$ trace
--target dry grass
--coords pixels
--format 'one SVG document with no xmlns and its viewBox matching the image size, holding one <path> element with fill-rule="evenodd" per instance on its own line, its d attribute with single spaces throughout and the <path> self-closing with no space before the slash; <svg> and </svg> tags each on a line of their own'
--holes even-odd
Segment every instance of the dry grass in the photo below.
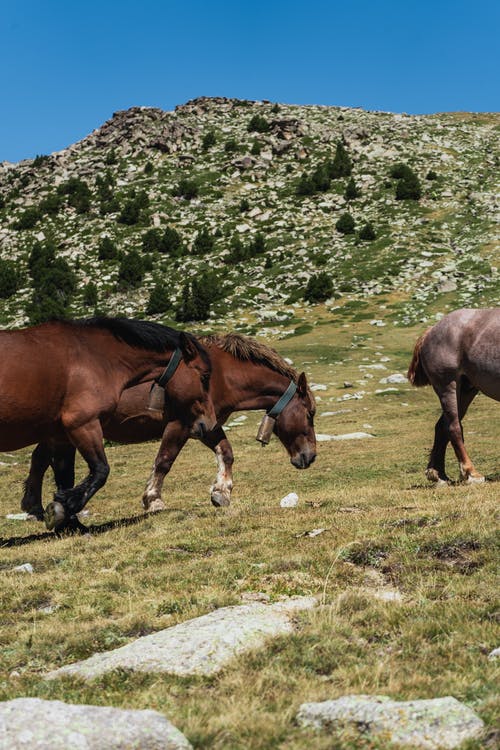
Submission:
<svg viewBox="0 0 500 750">
<path fill-rule="evenodd" d="M 320 443 L 318 461 L 308 472 L 295 471 L 275 438 L 264 452 L 253 439 L 261 415 L 251 414 L 245 424 L 229 433 L 236 454 L 234 498 L 230 509 L 215 510 L 210 506 L 208 489 L 215 471 L 212 455 L 194 442 L 182 453 L 165 485 L 168 510 L 153 517 L 142 517 L 139 499 L 157 446 L 151 444 L 108 449 L 112 472 L 107 486 L 89 505 L 92 537 L 56 539 L 39 525 L 5 520 L 6 513 L 17 512 L 29 450 L 4 459 L 18 464 L 0 468 L 0 536 L 3 540 L 0 567 L 2 604 L 0 698 L 5 699 L 26 695 L 128 707 L 153 708 L 165 713 L 199 748 L 369 748 L 377 745 L 345 737 L 334 740 L 297 729 L 292 720 L 301 701 L 336 697 L 348 693 L 380 693 L 403 699 L 451 695 L 470 704 L 491 727 L 499 713 L 495 695 L 495 665 L 486 655 L 498 645 L 495 516 L 500 486 L 498 479 L 481 486 L 455 486 L 438 489 L 426 484 L 423 473 L 439 408 L 431 390 L 397 386 L 399 393 L 372 395 L 381 376 L 405 371 L 418 330 L 374 329 L 365 322 L 345 326 L 317 325 L 311 334 L 272 344 L 329 389 L 319 393 L 318 413 L 350 408 L 349 412 L 317 419 L 317 433 L 338 433 L 362 430 L 377 435 L 374 440 Z M 317 594 L 326 606 L 301 616 L 296 636 L 274 640 L 263 650 L 238 659 L 215 679 L 189 679 L 118 672 L 86 684 L 75 678 L 46 683 L 41 676 L 50 669 L 224 605 L 238 603 L 245 592 L 260 592 L 271 595 Z M 498 472 L 499 406 L 480 396 L 465 420 L 466 442 L 478 467 L 489 477 Z M 372 391 L 359 401 L 337 402 L 344 380 L 357 381 L 361 376 L 358 367 L 378 361 L 377 351 L 388 357 L 387 371 L 369 370 L 375 377 L 354 390 Z M 378 602 L 369 592 L 383 583 L 400 589 L 403 604 Z M 279 499 L 293 489 L 301 498 L 297 509 L 279 509 Z M 328 530 L 314 539 L 295 535 L 318 526 Z M 11 568 L 29 561 L 35 574 L 12 573 Z M 453 457 L 449 455 L 449 474 L 458 475 Z"/>
</svg>

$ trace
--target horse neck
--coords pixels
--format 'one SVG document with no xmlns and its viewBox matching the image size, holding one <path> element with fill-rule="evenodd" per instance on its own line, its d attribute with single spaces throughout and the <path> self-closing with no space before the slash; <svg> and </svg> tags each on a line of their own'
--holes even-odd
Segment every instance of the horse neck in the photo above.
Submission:
<svg viewBox="0 0 500 750">
<path fill-rule="evenodd" d="M 212 367 L 212 380 L 218 392 L 213 400 L 222 406 L 229 407 L 234 411 L 269 409 L 284 392 L 290 383 L 290 377 L 284 375 L 265 365 L 237 359 L 223 351 L 224 356 L 219 356 L 211 351 Z"/>
<path fill-rule="evenodd" d="M 161 352 L 154 351 L 131 346 L 112 337 L 112 342 L 107 341 L 108 347 L 106 351 L 108 357 L 113 363 L 114 369 L 120 371 L 123 381 L 123 387 L 128 387 L 151 381 L 160 376 L 172 354 L 173 348 L 168 348 Z"/>
</svg>

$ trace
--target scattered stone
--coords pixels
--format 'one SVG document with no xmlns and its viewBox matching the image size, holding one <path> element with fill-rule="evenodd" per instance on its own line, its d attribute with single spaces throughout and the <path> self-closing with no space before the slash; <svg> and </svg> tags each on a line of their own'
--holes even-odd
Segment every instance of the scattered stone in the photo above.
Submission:
<svg viewBox="0 0 500 750">
<path fill-rule="evenodd" d="M 323 384 L 319 384 L 313 383 L 310 386 L 310 390 L 314 392 L 317 391 L 325 391 L 327 390 L 327 386 Z"/>
<path fill-rule="evenodd" d="M 316 603 L 315 597 L 296 597 L 271 605 L 256 603 L 222 608 L 205 615 L 140 638 L 120 648 L 107 652 L 96 654 L 87 659 L 50 672 L 46 679 L 52 679 L 72 673 L 88 680 L 117 668 L 130 669 L 143 672 L 162 672 L 179 675 L 211 675 L 216 673 L 236 656 L 249 650 L 262 647 L 268 637 L 292 633 L 294 628 L 292 619 L 297 612 L 314 607 Z"/>
<path fill-rule="evenodd" d="M 352 383 L 348 381 L 344 381 L 343 386 L 343 387 L 347 389 L 348 388 L 352 388 L 353 386 L 353 384 Z"/>
<path fill-rule="evenodd" d="M 338 699 L 315 703 L 305 703 L 300 706 L 297 716 L 298 723 L 302 726 L 330 730 L 341 729 L 347 725 L 359 730 L 361 734 L 372 735 L 389 742 L 432 750 L 458 748 L 465 740 L 477 738 L 483 733 L 484 725 L 481 719 L 469 708 L 452 697 L 401 702 L 395 701 L 386 696 L 350 695 Z"/>
<path fill-rule="evenodd" d="M 280 507 L 287 508 L 296 507 L 299 499 L 297 494 L 294 492 L 289 493 L 280 500 Z"/>
<path fill-rule="evenodd" d="M 395 373 L 381 379 L 378 383 L 385 384 L 393 384 L 408 383 L 407 377 L 404 375 L 399 373 Z"/>
<path fill-rule="evenodd" d="M 374 436 L 368 433 L 364 432 L 354 432 L 350 433 L 338 435 L 320 434 L 316 434 L 316 440 L 319 442 L 334 441 L 351 440 L 369 438 L 373 438 Z"/>
<path fill-rule="evenodd" d="M 317 528 L 315 529 L 310 530 L 302 532 L 301 532 L 295 535 L 295 538 L 308 537 L 315 537 L 323 533 L 329 529 L 325 528 Z"/>
<path fill-rule="evenodd" d="M 29 514 L 24 512 L 23 513 L 9 514 L 5 515 L 6 519 L 10 520 L 19 521 L 24 521 L 28 520 L 29 516 Z"/>
<path fill-rule="evenodd" d="M 30 573 L 30 574 L 34 573 L 34 569 L 31 563 L 25 563 L 12 568 L 12 572 L 26 573 Z"/>
<path fill-rule="evenodd" d="M 498 647 L 489 653 L 488 658 L 490 660 L 495 660 L 500 658 L 500 647 Z"/>
<path fill-rule="evenodd" d="M 44 700 L 36 698 L 19 698 L 0 703 L 0 731 L 2 735 L 2 750 L 20 750 L 25 747 L 35 750 L 148 750 L 189 750 L 192 746 L 185 736 L 162 715 L 154 710 L 126 710 L 110 707 L 70 704 L 56 700 Z"/>
</svg>

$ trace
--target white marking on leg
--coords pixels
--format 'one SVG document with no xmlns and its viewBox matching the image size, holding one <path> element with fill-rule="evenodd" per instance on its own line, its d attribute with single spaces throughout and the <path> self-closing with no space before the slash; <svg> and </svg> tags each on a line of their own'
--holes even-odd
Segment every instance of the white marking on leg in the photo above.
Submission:
<svg viewBox="0 0 500 750">
<path fill-rule="evenodd" d="M 211 488 L 211 494 L 212 502 L 216 505 L 229 505 L 233 483 L 230 473 L 227 469 L 224 459 L 224 455 L 220 446 L 216 446 L 215 453 L 217 464 L 217 476 L 215 482 Z"/>
<path fill-rule="evenodd" d="M 143 495 L 142 502 L 144 509 L 149 512 L 153 512 L 164 509 L 165 506 L 161 497 L 161 490 L 164 478 L 161 474 L 157 474 L 155 466 L 154 464 Z"/>
</svg>

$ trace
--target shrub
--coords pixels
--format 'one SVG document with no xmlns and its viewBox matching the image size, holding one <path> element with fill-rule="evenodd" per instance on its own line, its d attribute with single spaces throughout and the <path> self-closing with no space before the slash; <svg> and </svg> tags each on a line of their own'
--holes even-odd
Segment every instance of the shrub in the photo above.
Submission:
<svg viewBox="0 0 500 750">
<path fill-rule="evenodd" d="M 230 244 L 230 251 L 228 255 L 224 257 L 224 261 L 226 264 L 237 263 L 244 261 L 248 258 L 248 254 L 247 250 L 243 244 L 239 235 L 235 234 L 232 238 Z"/>
<path fill-rule="evenodd" d="M 145 164 L 144 169 L 144 174 L 148 175 L 149 177 L 154 171 L 154 167 L 151 161 L 149 161 Z"/>
<path fill-rule="evenodd" d="M 214 130 L 210 130 L 203 136 L 202 143 L 202 147 L 203 151 L 207 151 L 216 144 L 216 138 Z"/>
<path fill-rule="evenodd" d="M 183 254 L 183 250 L 182 237 L 176 229 L 167 227 L 164 232 L 159 249 L 161 253 L 172 255 L 173 257 L 177 257 Z"/>
<path fill-rule="evenodd" d="M 429 171 L 426 176 L 426 179 L 430 181 L 439 179 L 438 178 L 438 174 L 433 170 L 429 170 Z"/>
<path fill-rule="evenodd" d="M 125 224 L 130 226 L 139 223 L 141 211 L 140 207 L 135 199 L 129 199 L 124 205 L 117 219 L 118 222 Z"/>
<path fill-rule="evenodd" d="M 162 237 L 161 233 L 158 229 L 152 228 L 154 229 L 150 229 L 142 235 L 142 250 L 145 252 L 151 252 L 160 251 L 162 244 Z"/>
<path fill-rule="evenodd" d="M 214 239 L 212 235 L 208 231 L 207 227 L 203 227 L 198 233 L 193 243 L 193 252 L 197 255 L 204 255 L 209 253 L 213 250 L 214 246 Z"/>
<path fill-rule="evenodd" d="M 211 304 L 212 300 L 217 294 L 219 287 L 218 281 L 214 273 L 205 272 L 191 282 L 191 284 L 187 283 L 183 287 L 181 303 L 176 312 L 176 320 L 183 322 L 192 321 L 201 321 L 205 320 L 209 317 Z"/>
<path fill-rule="evenodd" d="M 238 151 L 239 147 L 237 142 L 235 138 L 230 138 L 224 145 L 224 149 L 226 153 L 234 153 Z"/>
<path fill-rule="evenodd" d="M 265 239 L 263 233 L 257 232 L 253 240 L 250 245 L 249 252 L 250 255 L 256 255 L 264 253 L 266 249 Z"/>
<path fill-rule="evenodd" d="M 321 272 L 310 277 L 304 295 L 305 300 L 312 303 L 318 302 L 322 302 L 331 297 L 333 293 L 333 284 L 329 275 L 325 272 Z"/>
<path fill-rule="evenodd" d="M 340 140 L 337 144 L 336 151 L 333 161 L 329 162 L 328 172 L 330 179 L 336 179 L 343 177 L 350 176 L 352 171 L 352 164 L 349 155 L 342 142 Z"/>
<path fill-rule="evenodd" d="M 315 187 L 311 179 L 305 171 L 301 176 L 297 185 L 296 190 L 296 194 L 300 196 L 309 196 L 315 194 Z"/>
<path fill-rule="evenodd" d="M 324 192 L 330 188 L 331 180 L 328 174 L 328 170 L 326 165 L 319 165 L 316 169 L 312 174 L 310 179 L 313 187 L 315 191 L 319 191 Z"/>
<path fill-rule="evenodd" d="M 398 179 L 402 179 L 413 173 L 409 166 L 403 163 L 397 163 L 391 167 L 389 174 L 393 178 Z"/>
<path fill-rule="evenodd" d="M 239 205 L 239 209 L 241 213 L 245 213 L 245 212 L 249 211 L 250 207 L 249 201 L 245 198 L 243 198 L 240 203 Z"/>
<path fill-rule="evenodd" d="M 353 218 L 350 213 L 344 213 L 338 220 L 335 225 L 337 230 L 338 231 L 343 234 L 353 234 L 355 230 L 355 223 Z"/>
<path fill-rule="evenodd" d="M 117 163 L 117 159 L 116 150 L 117 149 L 111 148 L 106 155 L 105 159 L 105 163 L 108 165 L 113 165 Z"/>
<path fill-rule="evenodd" d="M 42 166 L 48 162 L 50 157 L 47 155 L 36 155 L 35 159 L 33 160 L 32 167 L 36 169 Z"/>
<path fill-rule="evenodd" d="M 396 200 L 419 200 L 421 197 L 421 185 L 418 176 L 410 170 L 405 177 L 399 179 L 396 188 Z"/>
<path fill-rule="evenodd" d="M 48 242 L 43 244 L 38 242 L 33 245 L 28 261 L 28 266 L 33 282 L 33 295 L 27 310 L 31 324 L 35 324 L 55 318 L 64 318 L 68 316 L 69 306 L 77 284 L 75 275 L 66 261 L 62 258 L 56 257 L 54 244 Z"/>
<path fill-rule="evenodd" d="M 188 200 L 191 200 L 197 197 L 199 193 L 199 187 L 196 181 L 191 179 L 186 178 L 182 178 L 172 192 L 174 196 L 182 197 Z"/>
<path fill-rule="evenodd" d="M 135 288 L 141 285 L 144 275 L 144 267 L 142 258 L 136 250 L 132 250 L 122 255 L 120 263 L 118 273 L 120 284 L 123 288 Z"/>
<path fill-rule="evenodd" d="M 91 192 L 87 183 L 77 177 L 72 177 L 65 182 L 60 184 L 57 189 L 57 194 L 67 196 L 68 205 L 74 208 L 80 214 L 86 213 L 90 210 L 91 200 Z"/>
<path fill-rule="evenodd" d="M 107 235 L 99 240 L 98 249 L 98 259 L 104 261 L 117 259 L 118 253 L 116 246 L 112 240 Z"/>
<path fill-rule="evenodd" d="M 357 187 L 353 178 L 352 177 L 347 184 L 344 194 L 344 198 L 347 200 L 352 200 L 357 198 L 362 193 Z"/>
<path fill-rule="evenodd" d="M 97 286 L 92 282 L 88 282 L 84 288 L 83 295 L 83 304 L 87 307 L 96 308 L 98 300 L 98 293 Z"/>
<path fill-rule="evenodd" d="M 41 219 L 42 215 L 38 207 L 29 207 L 23 212 L 17 221 L 13 225 L 15 229 L 20 230 L 30 229 L 34 227 L 40 219 Z"/>
<path fill-rule="evenodd" d="M 51 215 L 56 215 L 59 211 L 62 205 L 63 201 L 62 196 L 55 193 L 51 193 L 39 203 L 39 208 L 41 213 Z"/>
<path fill-rule="evenodd" d="M 248 123 L 247 128 L 248 132 L 255 132 L 264 133 L 269 131 L 269 124 L 265 117 L 259 114 L 255 114 Z"/>
<path fill-rule="evenodd" d="M 376 235 L 375 231 L 371 222 L 366 222 L 359 232 L 359 239 L 366 241 L 371 241 L 376 239 Z"/>
<path fill-rule="evenodd" d="M 172 306 L 168 294 L 167 289 L 164 283 L 156 283 L 156 284 L 151 291 L 149 299 L 147 304 L 146 311 L 149 314 L 157 314 L 165 312 Z"/>
<path fill-rule="evenodd" d="M 251 150 L 250 151 L 251 155 L 258 156 L 260 155 L 261 151 L 261 145 L 259 141 L 255 139 L 252 144 Z"/>
<path fill-rule="evenodd" d="M 17 290 L 20 284 L 20 278 L 14 261 L 0 259 L 0 298 L 5 299 L 12 296 Z"/>
</svg>

